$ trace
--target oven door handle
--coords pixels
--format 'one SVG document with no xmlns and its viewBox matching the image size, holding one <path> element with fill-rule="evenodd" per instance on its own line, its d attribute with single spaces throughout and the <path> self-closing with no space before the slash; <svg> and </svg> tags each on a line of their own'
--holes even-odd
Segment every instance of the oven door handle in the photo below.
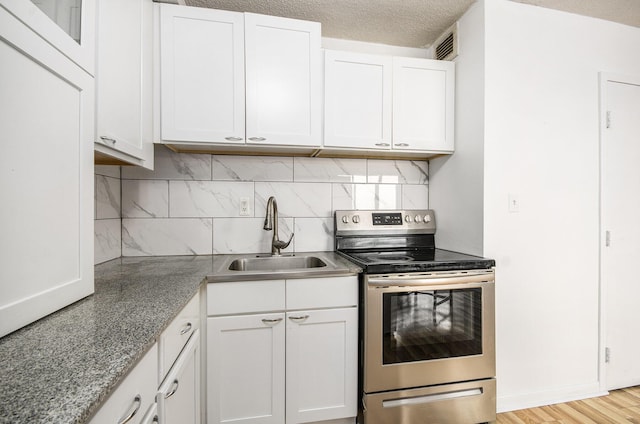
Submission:
<svg viewBox="0 0 640 424">
<path fill-rule="evenodd" d="M 414 405 L 434 402 L 454 399 L 473 396 L 478 396 L 483 394 L 482 388 L 477 388 L 473 389 L 469 389 L 451 392 L 431 394 L 423 396 L 388 400 L 383 400 L 382 404 L 383 408 L 390 408 L 410 405 Z"/>
<path fill-rule="evenodd" d="M 442 276 L 421 277 L 417 276 L 411 277 L 399 276 L 380 278 L 369 278 L 367 282 L 369 286 L 380 287 L 424 286 L 441 285 L 454 285 L 474 283 L 483 283 L 494 282 L 495 279 L 493 271 L 489 273 Z"/>
</svg>

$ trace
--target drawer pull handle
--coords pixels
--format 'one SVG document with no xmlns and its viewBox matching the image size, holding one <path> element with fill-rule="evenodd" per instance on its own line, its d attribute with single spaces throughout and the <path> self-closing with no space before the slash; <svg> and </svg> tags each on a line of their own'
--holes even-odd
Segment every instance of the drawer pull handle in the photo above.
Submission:
<svg viewBox="0 0 640 424">
<path fill-rule="evenodd" d="M 167 399 L 174 395 L 177 391 L 179 386 L 179 382 L 178 379 L 175 379 L 172 385 L 172 387 L 170 391 L 165 395 L 165 399 Z"/>
<path fill-rule="evenodd" d="M 191 331 L 192 327 L 192 325 L 189 321 L 184 328 L 180 331 L 180 335 L 183 335 Z"/>
<path fill-rule="evenodd" d="M 388 143 L 375 143 L 375 146 L 384 147 L 388 147 L 391 145 Z"/>
<path fill-rule="evenodd" d="M 132 404 L 129 410 L 124 417 L 117 421 L 118 424 L 123 424 L 127 423 L 136 415 L 140 408 L 141 404 L 141 397 L 138 393 L 138 395 L 136 395 Z"/>
<path fill-rule="evenodd" d="M 407 143 L 396 143 L 395 146 L 400 147 L 409 147 L 409 144 Z"/>
<path fill-rule="evenodd" d="M 240 141 L 244 139 L 240 137 L 230 136 L 229 137 L 225 137 L 225 140 L 230 141 Z"/>
<path fill-rule="evenodd" d="M 282 318 L 278 318 L 276 319 L 262 319 L 262 322 L 267 325 L 273 326 L 282 321 Z"/>
<path fill-rule="evenodd" d="M 252 141 L 266 141 L 266 138 L 264 137 L 250 137 L 249 140 Z"/>
<path fill-rule="evenodd" d="M 289 319 L 294 322 L 302 322 L 308 319 L 309 317 L 309 315 L 305 315 L 301 316 L 290 316 Z"/>
<path fill-rule="evenodd" d="M 106 144 L 108 144 L 115 145 L 117 141 L 116 139 L 111 138 L 104 136 L 100 136 L 100 139 Z"/>
</svg>

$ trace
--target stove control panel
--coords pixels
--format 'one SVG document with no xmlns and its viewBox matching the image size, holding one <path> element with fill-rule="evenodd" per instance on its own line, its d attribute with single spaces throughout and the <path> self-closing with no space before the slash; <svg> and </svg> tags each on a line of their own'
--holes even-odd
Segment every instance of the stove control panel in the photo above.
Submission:
<svg viewBox="0 0 640 424">
<path fill-rule="evenodd" d="M 433 210 L 339 210 L 335 212 L 335 221 L 336 233 L 354 233 L 356 232 L 364 234 L 368 232 L 372 234 L 381 233 L 435 233 L 435 215 Z"/>
</svg>

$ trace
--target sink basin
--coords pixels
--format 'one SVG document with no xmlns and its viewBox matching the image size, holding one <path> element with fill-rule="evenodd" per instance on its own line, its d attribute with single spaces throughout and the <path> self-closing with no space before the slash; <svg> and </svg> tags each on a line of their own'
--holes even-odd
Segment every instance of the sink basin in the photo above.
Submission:
<svg viewBox="0 0 640 424">
<path fill-rule="evenodd" d="M 237 259 L 231 262 L 228 269 L 232 271 L 282 271 L 325 267 L 326 263 L 319 258 L 314 256 L 273 256 L 271 257 L 258 257 Z"/>
</svg>

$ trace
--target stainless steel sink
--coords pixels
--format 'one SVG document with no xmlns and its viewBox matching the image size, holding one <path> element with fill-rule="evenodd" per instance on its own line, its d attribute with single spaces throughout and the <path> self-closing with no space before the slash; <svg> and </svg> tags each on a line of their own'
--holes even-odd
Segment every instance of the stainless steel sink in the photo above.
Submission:
<svg viewBox="0 0 640 424">
<path fill-rule="evenodd" d="M 326 267 L 327 265 L 324 261 L 317 257 L 313 256 L 271 256 L 269 257 L 262 257 L 244 258 L 233 260 L 230 264 L 228 269 L 231 271 L 284 271 L 302 269 L 317 268 Z"/>
</svg>

